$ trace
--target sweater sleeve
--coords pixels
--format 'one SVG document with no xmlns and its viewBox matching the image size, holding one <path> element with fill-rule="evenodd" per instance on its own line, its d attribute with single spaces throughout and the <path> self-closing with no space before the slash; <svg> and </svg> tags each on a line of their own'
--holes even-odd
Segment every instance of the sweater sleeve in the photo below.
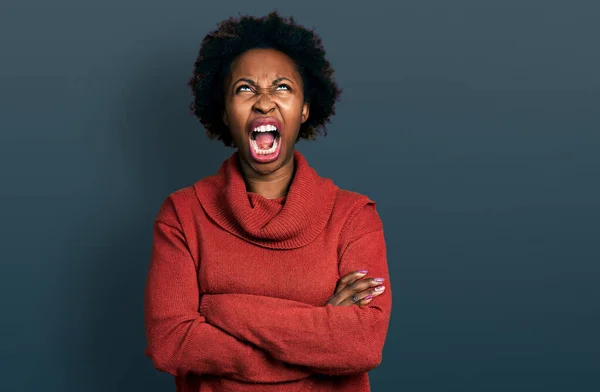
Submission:
<svg viewBox="0 0 600 392">
<path fill-rule="evenodd" d="M 374 298 L 368 306 L 315 306 L 295 301 L 262 296 L 239 294 L 226 294 L 204 295 L 201 300 L 201 311 L 210 323 L 221 328 L 236 337 L 265 349 L 276 358 L 285 362 L 309 367 L 316 372 L 332 375 L 343 375 L 369 371 L 380 364 L 390 318 L 392 298 L 386 256 L 386 250 L 382 224 L 373 204 L 369 204 L 354 219 L 344 246 L 339 264 L 340 277 L 353 270 L 369 269 L 368 277 L 385 277 L 386 292 Z"/>
<path fill-rule="evenodd" d="M 145 306 L 144 310 L 146 331 L 148 344 L 144 354 L 151 358 L 157 369 L 178 376 L 189 373 L 227 377 L 238 381 L 270 383 L 298 380 L 310 376 L 310 370 L 289 364 L 274 358 L 265 351 L 240 340 L 206 322 L 205 317 L 199 313 L 199 291 L 195 263 L 187 247 L 185 238 L 180 228 L 157 220 L 154 226 L 154 239 L 150 264 L 145 291 Z"/>
</svg>

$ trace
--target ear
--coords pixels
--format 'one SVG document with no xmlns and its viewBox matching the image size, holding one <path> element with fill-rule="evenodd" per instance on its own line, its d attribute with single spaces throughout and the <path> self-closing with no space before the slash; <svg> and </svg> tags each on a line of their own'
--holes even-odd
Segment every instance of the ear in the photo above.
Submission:
<svg viewBox="0 0 600 392">
<path fill-rule="evenodd" d="M 228 126 L 228 122 L 226 112 L 224 111 L 222 116 L 222 120 L 224 123 L 224 124 Z"/>
<path fill-rule="evenodd" d="M 310 110 L 310 104 L 307 102 L 306 101 L 303 105 L 301 115 L 302 123 L 303 123 L 308 119 Z"/>
</svg>

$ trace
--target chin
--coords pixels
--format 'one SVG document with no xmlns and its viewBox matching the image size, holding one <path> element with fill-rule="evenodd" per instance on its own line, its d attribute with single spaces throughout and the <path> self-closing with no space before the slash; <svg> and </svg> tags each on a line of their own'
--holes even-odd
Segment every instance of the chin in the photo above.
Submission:
<svg viewBox="0 0 600 392">
<path fill-rule="evenodd" d="M 240 155 L 246 165 L 250 167 L 254 172 L 264 175 L 274 173 L 286 165 L 293 157 L 294 147 L 282 146 L 280 151 L 276 158 L 267 162 L 261 162 L 255 159 L 253 155 L 250 151 L 251 146 L 246 145 L 243 152 L 239 150 Z"/>
</svg>

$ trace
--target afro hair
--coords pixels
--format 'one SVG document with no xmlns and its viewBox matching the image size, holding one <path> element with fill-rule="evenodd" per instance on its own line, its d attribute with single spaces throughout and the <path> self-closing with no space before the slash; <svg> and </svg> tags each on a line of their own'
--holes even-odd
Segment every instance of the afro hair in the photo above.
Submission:
<svg viewBox="0 0 600 392">
<path fill-rule="evenodd" d="M 225 107 L 225 92 L 224 83 L 234 59 L 248 50 L 259 48 L 268 48 L 277 50 L 287 55 L 293 60 L 302 79 L 303 85 L 304 100 L 310 104 L 310 116 L 300 127 L 297 141 L 301 139 L 315 139 L 318 134 L 327 135 L 326 125 L 335 113 L 335 104 L 339 99 L 341 91 L 334 79 L 334 69 L 325 57 L 326 53 L 320 37 L 313 31 L 296 23 L 292 17 L 284 18 L 276 10 L 263 17 L 255 17 L 244 15 L 237 18 L 231 17 L 219 23 L 216 29 L 206 35 L 202 42 L 194 67 L 193 75 L 188 83 L 192 90 L 194 100 L 190 106 L 193 113 L 205 128 L 210 139 L 220 140 L 227 146 L 234 146 L 229 129 L 223 122 L 223 114 Z"/>
</svg>

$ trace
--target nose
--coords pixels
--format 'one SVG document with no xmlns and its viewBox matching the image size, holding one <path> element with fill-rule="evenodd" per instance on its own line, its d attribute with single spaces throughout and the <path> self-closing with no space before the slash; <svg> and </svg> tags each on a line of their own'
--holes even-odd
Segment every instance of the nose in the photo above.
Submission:
<svg viewBox="0 0 600 392">
<path fill-rule="evenodd" d="M 254 105 L 254 109 L 262 114 L 265 114 L 275 109 L 275 103 L 269 98 L 268 94 L 262 93 L 259 97 Z"/>
</svg>

